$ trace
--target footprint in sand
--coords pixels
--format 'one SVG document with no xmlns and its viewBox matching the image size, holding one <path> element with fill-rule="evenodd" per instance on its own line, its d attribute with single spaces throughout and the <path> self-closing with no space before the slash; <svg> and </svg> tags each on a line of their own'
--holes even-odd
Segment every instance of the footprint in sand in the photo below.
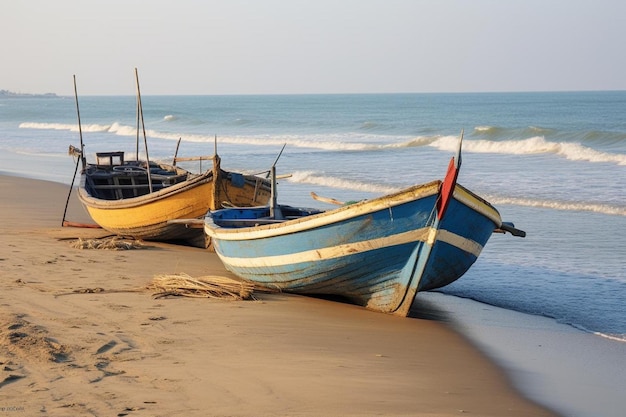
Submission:
<svg viewBox="0 0 626 417">
<path fill-rule="evenodd" d="M 16 381 L 25 377 L 26 376 L 22 375 L 10 374 L 1 381 L 0 382 L 0 388 L 4 387 L 4 386 Z"/>
<path fill-rule="evenodd" d="M 117 342 L 113 340 L 110 341 L 99 348 L 96 352 L 97 355 L 104 353 L 110 350 L 116 346 L 117 344 Z"/>
<path fill-rule="evenodd" d="M 70 348 L 60 343 L 55 339 L 49 336 L 47 329 L 41 326 L 37 326 L 23 319 L 22 315 L 16 315 L 9 322 L 0 326 L 0 343 L 4 345 L 11 354 L 26 357 L 30 359 L 35 359 L 60 363 L 70 361 Z"/>
</svg>

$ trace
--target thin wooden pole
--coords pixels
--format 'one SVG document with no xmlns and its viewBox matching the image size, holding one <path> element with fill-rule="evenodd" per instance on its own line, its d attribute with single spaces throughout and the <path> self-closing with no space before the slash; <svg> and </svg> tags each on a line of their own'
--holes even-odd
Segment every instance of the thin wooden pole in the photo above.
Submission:
<svg viewBox="0 0 626 417">
<path fill-rule="evenodd" d="M 277 187 L 276 178 L 277 180 L 276 171 L 276 165 L 285 148 L 286 142 L 282 148 L 271 167 L 269 173 L 271 180 L 271 186 L 270 209 L 270 217 L 276 219 L 284 219 L 280 208 L 277 203 Z"/>
<path fill-rule="evenodd" d="M 139 159 L 139 138 L 140 118 L 140 104 L 139 100 L 137 100 L 136 113 L 136 160 L 138 163 Z"/>
<path fill-rule="evenodd" d="M 214 180 L 217 184 L 217 180 L 220 167 L 220 162 L 219 157 L 217 153 L 217 136 L 215 133 L 214 140 L 214 154 L 212 159 L 213 161 Z M 200 165 L 200 172 L 203 172 L 202 167 L 202 165 Z"/>
<path fill-rule="evenodd" d="M 173 166 L 176 166 L 176 160 L 178 153 L 180 143 L 182 138 L 179 138 L 179 141 L 178 139 L 177 143 L 173 160 Z"/>
<path fill-rule="evenodd" d="M 273 164 L 270 169 L 271 188 L 270 207 L 270 218 L 276 218 L 277 197 L 276 188 L 276 168 Z"/>
<path fill-rule="evenodd" d="M 78 122 L 79 133 L 81 150 L 79 157 L 76 162 L 75 171 L 71 183 L 65 205 L 62 221 L 61 227 L 65 227 L 65 220 L 68 207 L 75 179 L 79 164 L 79 161 L 82 162 L 83 170 L 85 170 L 85 166 L 86 164 L 84 154 L 84 147 L 82 135 L 82 131 L 78 99 L 76 83 L 76 77 L 77 76 L 73 75 L 73 80 Z"/>
<path fill-rule="evenodd" d="M 274 168 L 280 158 L 286 146 L 286 142 L 281 149 L 274 162 L 272 165 Z M 270 171 L 266 174 L 266 178 L 269 178 L 271 175 L 271 171 Z"/>
<path fill-rule="evenodd" d="M 67 224 L 65 220 L 68 207 L 70 198 L 72 191 L 75 179 L 79 164 L 79 160 L 77 158 L 76 163 L 75 170 L 69 190 L 64 210 L 61 227 L 63 227 Z M 79 157 L 82 158 L 82 155 Z"/>
<path fill-rule="evenodd" d="M 150 162 L 148 150 L 146 134 L 143 113 L 140 90 L 138 74 L 137 68 L 135 68 L 135 74 L 137 91 L 137 95 L 139 114 L 141 119 L 141 123 L 143 132 L 144 143 L 146 155 L 147 171 L 149 188 L 151 193 L 153 192 L 153 188 L 151 179 L 150 168 Z"/>
<path fill-rule="evenodd" d="M 84 148 L 82 132 L 80 113 L 79 106 L 77 91 L 76 81 L 76 77 L 77 76 L 73 75 L 73 80 L 75 96 L 75 99 L 77 114 L 79 133 L 80 142 L 81 150 L 81 158 L 83 169 L 85 169 L 86 165 L 86 163 L 84 155 Z"/>
</svg>

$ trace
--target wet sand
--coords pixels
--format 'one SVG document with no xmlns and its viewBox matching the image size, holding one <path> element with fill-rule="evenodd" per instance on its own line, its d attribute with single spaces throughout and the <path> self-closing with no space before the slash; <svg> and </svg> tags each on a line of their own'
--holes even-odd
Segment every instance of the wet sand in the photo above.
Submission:
<svg viewBox="0 0 626 417">
<path fill-rule="evenodd" d="M 69 416 L 83 415 L 116 416 L 436 416 L 552 416 L 556 414 L 523 398 L 512 387 L 505 374 L 462 336 L 438 318 L 437 305 L 421 305 L 412 318 L 398 318 L 339 302 L 287 294 L 255 294 L 256 300 L 237 301 L 179 297 L 157 298 L 147 287 L 157 274 L 185 273 L 195 277 L 210 275 L 231 277 L 214 253 L 198 248 L 148 242 L 143 249 L 121 251 L 74 248 L 69 244 L 78 238 L 91 238 L 109 235 L 100 229 L 61 227 L 68 187 L 62 184 L 0 175 L 0 249 L 0 408 L 28 415 Z M 73 193 L 66 220 L 91 223 Z"/>
</svg>

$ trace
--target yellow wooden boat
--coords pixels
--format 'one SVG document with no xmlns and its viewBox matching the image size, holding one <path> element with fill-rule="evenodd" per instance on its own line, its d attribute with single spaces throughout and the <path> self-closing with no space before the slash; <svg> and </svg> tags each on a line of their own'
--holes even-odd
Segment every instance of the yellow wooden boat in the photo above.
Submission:
<svg viewBox="0 0 626 417">
<path fill-rule="evenodd" d="M 80 141 L 80 149 L 70 145 L 69 154 L 77 157 L 76 170 L 82 161 L 81 181 L 78 193 L 79 199 L 93 220 L 101 227 L 115 234 L 147 240 L 166 241 L 186 241 L 196 246 L 209 246 L 203 228 L 203 219 L 208 211 L 231 206 L 254 206 L 267 204 L 271 194 L 271 183 L 269 179 L 222 170 L 216 146 L 214 156 L 204 157 L 178 158 L 178 144 L 172 164 L 153 162 L 149 157 L 137 69 L 135 69 L 137 88 L 137 159 L 126 160 L 122 151 L 96 153 L 96 163 L 87 163 L 85 156 L 75 75 L 74 86 Z M 213 160 L 212 168 L 197 174 L 177 166 L 177 162 Z M 140 123 L 142 128 L 145 147 L 145 160 L 138 159 Z"/>
<path fill-rule="evenodd" d="M 139 161 L 124 161 L 124 152 L 103 152 L 96 154 L 96 163 L 83 163 L 80 186 L 78 192 L 79 199 L 94 221 L 103 228 L 115 234 L 147 240 L 166 241 L 185 241 L 196 246 L 206 246 L 205 236 L 202 228 L 203 218 L 208 211 L 230 206 L 254 206 L 267 204 L 272 192 L 269 179 L 221 170 L 219 156 L 184 158 L 175 158 L 173 164 Z M 179 161 L 202 160 L 213 160 L 213 168 L 197 174 L 175 165 Z M 70 146 L 70 153 L 84 159 L 80 150 Z M 192 219 L 198 219 L 195 225 Z"/>
</svg>

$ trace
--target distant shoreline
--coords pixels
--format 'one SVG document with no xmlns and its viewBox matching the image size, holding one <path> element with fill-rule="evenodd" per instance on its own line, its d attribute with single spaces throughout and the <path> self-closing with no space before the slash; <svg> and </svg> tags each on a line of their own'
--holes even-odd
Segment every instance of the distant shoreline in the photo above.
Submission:
<svg viewBox="0 0 626 417">
<path fill-rule="evenodd" d="M 7 90 L 0 90 L 0 98 L 58 98 L 57 94 L 53 93 L 36 94 L 24 93 L 18 93 Z"/>
</svg>

